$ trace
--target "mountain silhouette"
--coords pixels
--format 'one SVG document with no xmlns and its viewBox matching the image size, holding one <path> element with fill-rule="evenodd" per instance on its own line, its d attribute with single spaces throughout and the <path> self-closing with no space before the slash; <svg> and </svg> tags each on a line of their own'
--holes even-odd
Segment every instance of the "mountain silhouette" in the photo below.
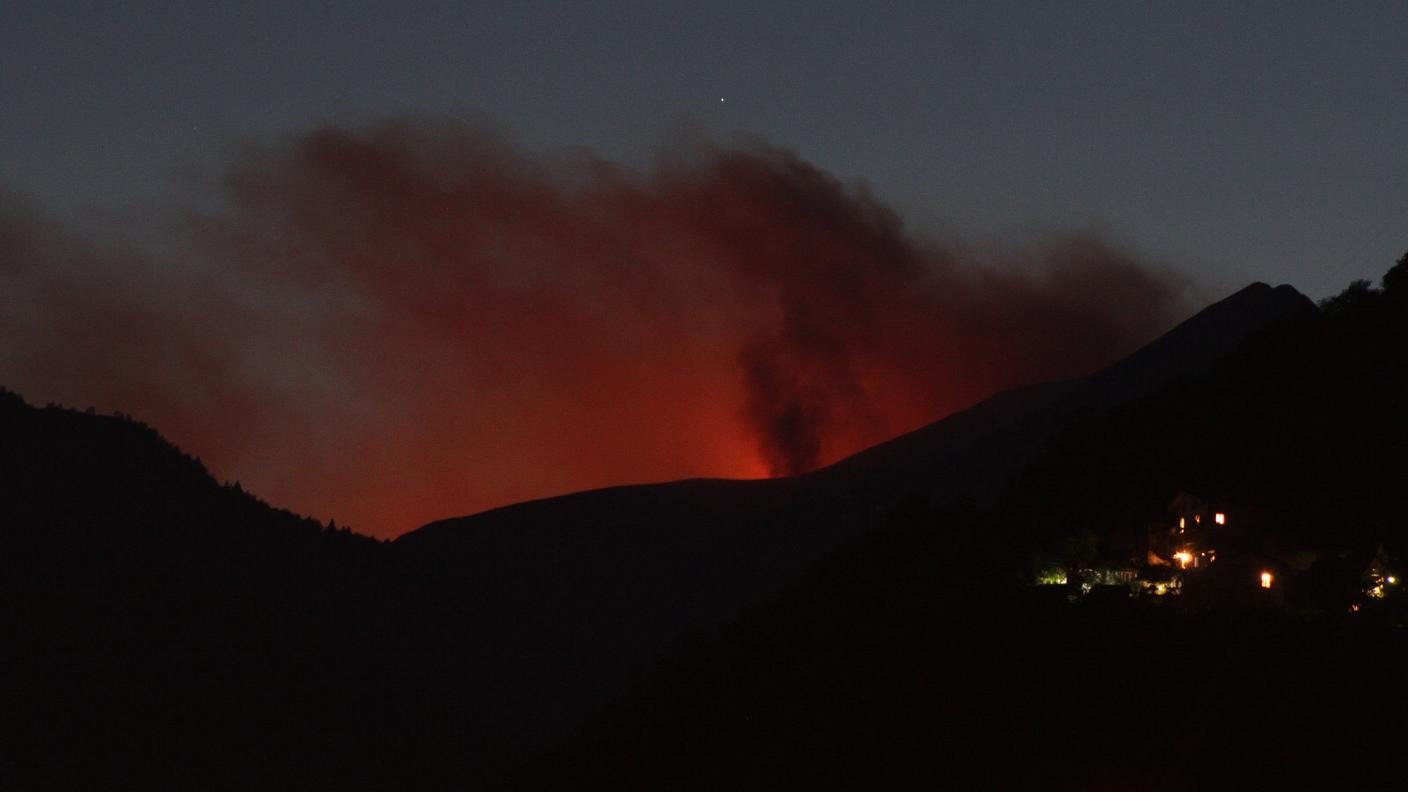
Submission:
<svg viewBox="0 0 1408 792">
<path fill-rule="evenodd" d="M 1221 359 L 1237 351 L 1249 336 L 1272 325 L 1315 312 L 1315 304 L 1288 284 L 1274 288 L 1258 281 L 1213 304 L 1117 363 L 1082 379 L 1035 385 L 1002 392 L 969 410 L 872 447 L 839 462 L 819 475 L 839 480 L 867 478 L 876 486 L 903 493 L 923 489 L 928 500 L 941 499 L 934 488 L 953 493 L 972 493 L 978 482 L 972 479 L 973 459 L 956 459 L 977 442 L 985 440 L 1003 453 L 999 466 L 1005 472 L 1021 463 L 1019 446 L 1032 446 L 1038 435 L 1047 434 L 1073 415 L 1104 411 L 1162 388 L 1173 381 L 1206 375 Z M 994 437 L 1020 426 L 1026 435 L 1011 433 L 995 444 Z M 990 485 L 1001 476 L 988 475 Z"/>
<path fill-rule="evenodd" d="M 277 717 L 292 702 L 308 702 L 343 653 L 375 585 L 368 577 L 380 543 L 269 506 L 234 484 L 220 484 L 198 462 L 131 418 L 28 405 L 14 393 L 0 392 L 0 641 L 6 649 L 0 773 L 16 788 L 160 787 L 178 782 L 234 788 L 259 778 L 260 768 L 237 765 L 246 751 L 271 755 L 301 727 Z M 289 777 L 294 763 L 271 761 L 264 769 Z M 297 738 L 316 752 L 317 736 Z"/>
<path fill-rule="evenodd" d="M 1331 301 L 1322 312 L 1291 287 L 1255 284 L 1209 307 L 1122 361 L 1082 379 L 1015 389 L 818 471 L 791 478 L 753 481 L 695 480 L 584 491 L 434 523 L 382 544 L 269 507 L 235 485 L 221 485 L 198 463 L 129 418 L 29 406 L 12 393 L 0 396 L 0 528 L 3 532 L 4 619 L 15 647 L 6 730 L 8 776 L 48 779 L 44 786 L 196 784 L 211 789 L 300 782 L 337 786 L 490 786 L 532 776 L 544 748 L 571 745 L 559 767 L 599 780 L 624 770 L 606 759 L 650 752 L 639 786 L 676 782 L 684 764 L 714 761 L 699 750 L 735 751 L 752 732 L 698 713 L 721 662 L 763 685 L 787 688 L 774 674 L 810 653 L 842 661 L 873 640 L 885 661 L 902 662 L 892 636 L 925 630 L 921 619 L 967 609 L 971 590 L 1006 602 L 1029 559 L 1063 545 L 1075 530 L 1094 530 L 1101 547 L 1116 548 L 1181 486 L 1233 500 L 1303 542 L 1376 542 L 1399 503 L 1381 461 L 1407 446 L 1393 398 L 1402 391 L 1400 371 L 1356 403 L 1367 381 L 1399 370 L 1401 295 L 1375 293 L 1352 306 Z M 836 700 L 771 713 L 802 734 L 804 715 L 838 719 Z M 766 692 L 746 685 L 726 690 L 713 716 L 743 718 L 740 701 Z M 1026 606 L 948 624 L 981 635 Z M 718 784 L 738 787 L 747 767 L 718 760 Z M 706 740 L 668 728 L 638 730 L 661 721 L 718 735 Z M 1050 634 L 1022 617 L 1023 642 Z M 1343 460 L 1366 442 L 1387 445 L 1348 463 Z M 775 744 L 778 762 L 802 761 Z M 823 662 L 813 672 L 844 673 Z"/>
<path fill-rule="evenodd" d="M 410 606 L 414 611 L 450 601 L 461 619 L 451 628 L 467 643 L 477 635 L 513 634 L 502 646 L 502 684 L 532 691 L 542 705 L 516 712 L 586 712 L 619 691 L 630 677 L 684 637 L 724 622 L 745 606 L 775 594 L 817 560 L 912 497 L 936 506 L 961 498 L 989 498 L 1027 461 L 1042 441 L 1077 416 L 1106 411 L 1177 379 L 1202 375 L 1259 329 L 1314 312 L 1314 305 L 1292 288 L 1254 284 L 1211 306 L 1121 362 L 1084 379 L 1016 389 L 806 476 L 758 481 L 697 480 L 597 490 L 514 505 L 471 516 L 432 523 L 393 542 L 401 571 L 424 599 Z M 574 720 L 534 717 L 518 724 L 500 724 L 546 740 L 574 727 Z M 575 669 L 569 678 L 559 672 L 564 661 Z"/>
<path fill-rule="evenodd" d="M 880 458 L 918 460 L 927 472 L 975 465 L 1003 475 L 975 474 L 991 497 L 904 500 L 809 566 L 805 576 L 665 661 L 535 776 L 535 782 L 638 789 L 746 789 L 883 787 L 1104 789 L 1364 788 L 1398 784 L 1403 721 L 1384 714 L 1408 693 L 1400 665 L 1408 654 L 1408 595 L 1392 583 L 1369 590 L 1369 568 L 1402 570 L 1408 557 L 1402 460 L 1408 452 L 1408 299 L 1386 280 L 1384 292 L 1359 284 L 1316 311 L 1288 289 L 1278 318 L 1233 329 L 1234 345 L 1216 341 L 1265 286 L 1238 294 L 1105 372 L 1045 397 L 1047 406 L 968 447 L 960 466 L 935 461 L 911 436 L 844 463 L 885 475 Z M 1129 565 L 1142 561 L 1146 530 L 1167 520 L 1176 493 L 1198 492 L 1225 510 L 1216 565 L 1187 579 L 1182 597 L 1133 599 L 1124 586 L 1080 596 L 1069 586 L 1032 586 L 1041 562 Z M 1191 353 L 1200 343 L 1223 350 L 1211 358 Z"/>
</svg>

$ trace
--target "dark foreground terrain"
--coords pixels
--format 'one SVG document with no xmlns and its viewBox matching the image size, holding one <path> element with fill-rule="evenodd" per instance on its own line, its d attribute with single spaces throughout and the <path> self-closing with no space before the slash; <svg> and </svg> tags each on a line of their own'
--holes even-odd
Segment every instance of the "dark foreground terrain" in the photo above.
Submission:
<svg viewBox="0 0 1408 792">
<path fill-rule="evenodd" d="M 1366 562 L 1395 567 L 1408 557 L 1408 343 L 1408 265 L 1398 265 L 1379 290 L 1360 283 L 1317 309 L 1291 288 L 1255 285 L 1217 304 L 1121 363 L 1083 380 L 1018 390 L 808 476 L 761 482 L 692 481 L 581 493 L 435 524 L 385 544 L 268 507 L 129 419 L 33 406 L 0 394 L 0 637 L 4 646 L 0 773 L 18 788 L 776 788 L 901 786 L 1010 789 L 1402 788 L 1407 643 L 1403 592 L 1395 585 L 1365 599 Z M 1224 503 L 1233 520 L 1214 565 L 1174 597 L 1131 597 L 1126 590 L 1031 585 L 1044 564 L 1076 571 L 1145 564 L 1144 541 L 1180 491 Z M 1275 587 L 1257 591 L 1253 573 L 1275 568 Z"/>
</svg>

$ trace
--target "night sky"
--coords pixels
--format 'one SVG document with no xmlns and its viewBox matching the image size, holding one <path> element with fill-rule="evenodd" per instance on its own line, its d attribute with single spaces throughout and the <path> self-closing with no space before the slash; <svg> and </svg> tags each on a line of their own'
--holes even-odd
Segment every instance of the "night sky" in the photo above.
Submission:
<svg viewBox="0 0 1408 792">
<path fill-rule="evenodd" d="M 185 4 L 9 2 L 0 7 L 0 383 L 36 400 L 130 412 L 270 501 L 388 537 L 432 519 L 589 486 L 696 475 L 766 475 L 803 471 L 1020 383 L 1085 373 L 1138 346 L 1204 303 L 1251 281 L 1290 282 L 1316 299 L 1383 272 L 1408 246 L 1408 7 L 1401 3 L 935 4 Z"/>
</svg>

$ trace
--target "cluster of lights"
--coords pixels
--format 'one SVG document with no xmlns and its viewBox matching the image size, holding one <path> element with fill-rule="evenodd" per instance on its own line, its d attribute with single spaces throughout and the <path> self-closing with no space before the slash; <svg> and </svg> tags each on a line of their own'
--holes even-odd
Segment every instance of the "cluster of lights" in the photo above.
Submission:
<svg viewBox="0 0 1408 792">
<path fill-rule="evenodd" d="M 1370 599 L 1384 599 L 1388 594 L 1388 586 L 1398 586 L 1398 575 L 1383 575 L 1373 572 L 1369 577 L 1369 582 L 1374 584 L 1363 590 Z M 1359 613 L 1359 602 L 1349 606 L 1350 613 Z"/>
<path fill-rule="evenodd" d="M 1384 599 L 1386 591 L 1383 586 L 1398 586 L 1398 576 L 1390 575 L 1384 575 L 1382 576 L 1375 574 L 1371 580 L 1375 584 L 1369 588 L 1369 597 L 1376 599 Z"/>
<path fill-rule="evenodd" d="M 1226 525 L 1226 514 L 1223 512 L 1216 512 L 1213 516 L 1213 521 L 1218 525 Z M 1186 516 L 1180 516 L 1178 520 L 1178 533 L 1182 534 L 1186 532 L 1187 524 L 1187 520 Z M 1201 514 L 1194 514 L 1193 517 L 1195 524 L 1201 524 Z"/>
<path fill-rule="evenodd" d="M 1378 600 L 1386 597 L 1386 586 L 1396 586 L 1400 579 L 1394 574 L 1379 574 L 1376 570 L 1371 577 L 1372 586 L 1366 589 L 1367 595 Z M 1174 553 L 1171 557 L 1185 570 L 1195 563 L 1194 547 L 1189 546 Z M 1039 583 L 1052 584 L 1065 584 L 1068 580 L 1063 570 L 1047 570 L 1039 578 Z M 1260 589 L 1272 589 L 1275 581 L 1275 576 L 1271 570 L 1261 570 L 1258 576 Z M 1161 582 L 1151 585 L 1154 595 L 1164 595 L 1170 593 L 1171 588 L 1169 584 Z M 1226 513 L 1216 511 L 1213 515 L 1213 523 L 1222 526 L 1226 526 Z M 1210 550 L 1197 553 L 1199 557 L 1207 558 L 1208 562 L 1216 560 L 1215 551 Z M 1179 533 L 1184 533 L 1187 525 L 1186 517 L 1180 516 L 1178 522 Z M 1349 611 L 1356 612 L 1360 611 L 1360 605 L 1356 603 L 1349 606 Z M 1082 584 L 1082 591 L 1089 591 L 1091 585 L 1087 582 Z M 1195 523 L 1201 524 L 1201 515 L 1193 514 Z"/>
<path fill-rule="evenodd" d="M 1214 550 L 1206 550 L 1199 552 L 1192 545 L 1188 545 L 1171 556 L 1181 569 L 1186 569 L 1215 561 L 1216 557 Z M 1212 521 L 1219 526 L 1225 526 L 1227 522 L 1227 516 L 1225 512 L 1218 511 L 1212 514 Z M 1178 520 L 1177 534 L 1185 534 L 1188 523 L 1188 515 L 1179 515 Z M 1201 525 L 1203 515 L 1193 512 L 1192 517 L 1195 524 Z M 1205 560 L 1199 563 L 1200 558 Z"/>
</svg>

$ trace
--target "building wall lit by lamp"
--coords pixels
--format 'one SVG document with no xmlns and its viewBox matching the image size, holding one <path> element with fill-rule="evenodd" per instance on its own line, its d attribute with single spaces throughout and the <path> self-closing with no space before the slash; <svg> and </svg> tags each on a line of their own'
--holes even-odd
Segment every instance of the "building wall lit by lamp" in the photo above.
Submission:
<svg viewBox="0 0 1408 792">
<path fill-rule="evenodd" d="M 1264 589 L 1268 589 L 1272 588 L 1273 580 L 1273 576 L 1271 572 L 1267 571 L 1260 572 L 1260 587 Z"/>
</svg>

